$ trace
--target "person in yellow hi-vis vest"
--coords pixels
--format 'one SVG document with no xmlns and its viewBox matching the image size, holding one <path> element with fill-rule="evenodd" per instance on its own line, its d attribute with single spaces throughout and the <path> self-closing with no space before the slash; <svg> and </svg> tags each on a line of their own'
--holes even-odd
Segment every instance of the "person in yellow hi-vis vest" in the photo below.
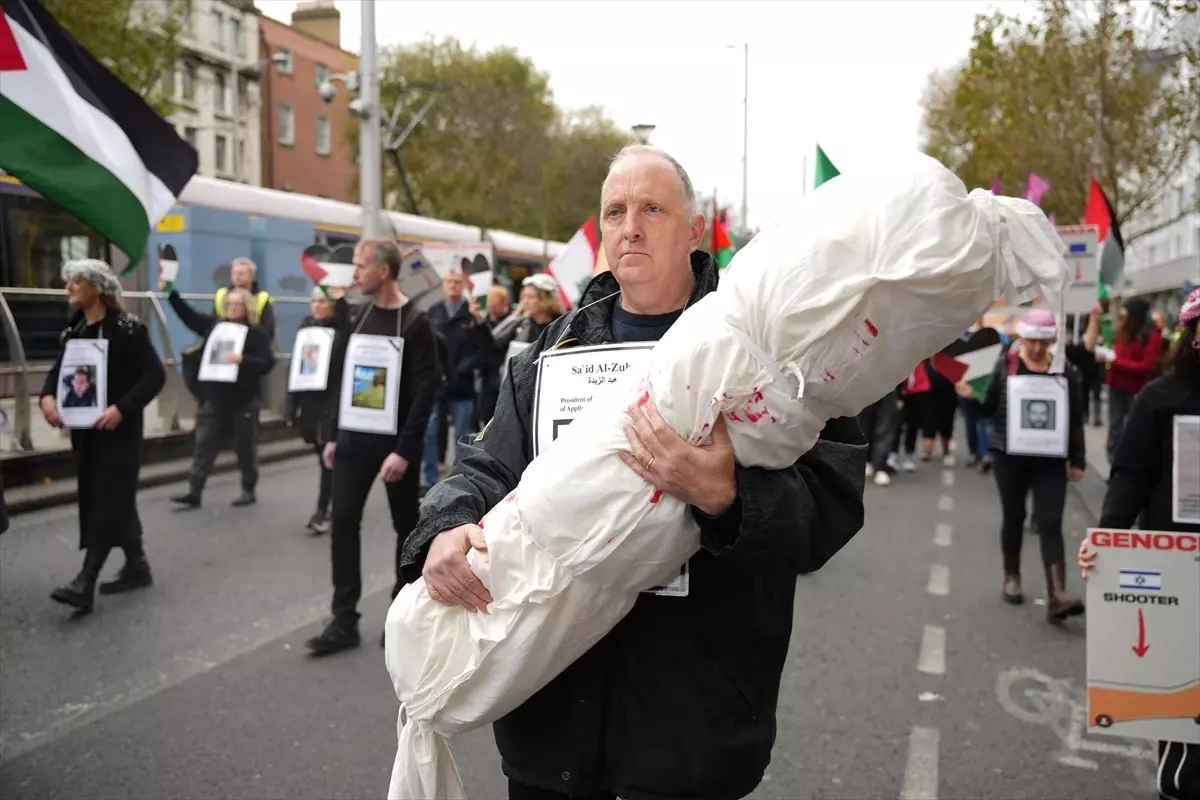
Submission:
<svg viewBox="0 0 1200 800">
<path fill-rule="evenodd" d="M 214 297 L 214 314 L 222 319 L 225 315 L 225 301 L 228 294 L 232 289 L 239 288 L 248 291 L 255 298 L 258 322 L 258 326 L 273 342 L 275 334 L 275 321 L 273 307 L 273 300 L 268 292 L 260 287 L 257 281 L 257 267 L 254 261 L 247 257 L 237 257 L 231 265 L 231 286 L 219 288 Z"/>
</svg>

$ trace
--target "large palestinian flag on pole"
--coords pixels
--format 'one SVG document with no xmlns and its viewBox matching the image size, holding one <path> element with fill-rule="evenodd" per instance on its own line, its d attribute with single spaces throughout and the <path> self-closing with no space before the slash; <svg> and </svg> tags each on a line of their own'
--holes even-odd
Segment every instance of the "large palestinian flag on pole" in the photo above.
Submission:
<svg viewBox="0 0 1200 800">
<path fill-rule="evenodd" d="M 0 0 L 0 143 L 0 167 L 112 241 L 135 263 L 140 259 L 152 229 L 171 208 L 197 168 L 197 153 L 153 109 L 87 52 L 34 0 Z"/>
</svg>

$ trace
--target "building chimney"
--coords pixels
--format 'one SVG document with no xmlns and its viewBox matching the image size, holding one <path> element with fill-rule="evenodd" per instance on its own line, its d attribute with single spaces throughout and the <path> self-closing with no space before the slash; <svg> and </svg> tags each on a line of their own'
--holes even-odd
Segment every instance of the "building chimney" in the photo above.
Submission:
<svg viewBox="0 0 1200 800">
<path fill-rule="evenodd" d="M 292 14 L 292 27 L 334 46 L 340 48 L 340 13 L 332 0 L 308 0 L 300 2 Z"/>
</svg>

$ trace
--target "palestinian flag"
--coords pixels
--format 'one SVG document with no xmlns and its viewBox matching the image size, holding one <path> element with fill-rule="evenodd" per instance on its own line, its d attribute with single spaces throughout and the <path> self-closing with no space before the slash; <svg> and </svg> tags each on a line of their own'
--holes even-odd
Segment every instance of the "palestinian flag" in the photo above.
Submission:
<svg viewBox="0 0 1200 800">
<path fill-rule="evenodd" d="M 933 367 L 953 382 L 966 381 L 971 387 L 976 398 L 980 399 L 984 397 L 994 367 L 1004 350 L 999 332 L 993 327 L 983 327 L 968 336 L 960 337 L 933 357 Z"/>
<path fill-rule="evenodd" d="M 136 264 L 144 250 L 149 235 L 197 170 L 197 153 L 159 115 L 87 52 L 34 0 L 0 0 L 0 143 L 0 167 L 112 241 Z"/>
<path fill-rule="evenodd" d="M 1124 280 L 1124 243 L 1114 208 L 1093 175 L 1090 181 L 1089 197 L 1085 209 L 1084 224 L 1096 225 L 1098 229 L 1098 238 L 1101 247 L 1098 286 L 1098 300 L 1108 300 L 1108 286 L 1122 287 Z M 1113 328 L 1111 316 L 1105 315 L 1100 319 L 1101 339 L 1106 346 L 1111 347 L 1113 343 Z"/>
<path fill-rule="evenodd" d="M 816 150 L 816 158 L 814 170 L 814 189 L 820 186 L 824 183 L 840 175 L 840 173 L 822 149 L 818 143 Z"/>
<path fill-rule="evenodd" d="M 724 270 L 733 258 L 734 253 L 733 244 L 727 229 L 715 207 L 715 202 L 714 207 L 711 238 L 711 253 L 718 266 L 718 270 Z"/>
</svg>

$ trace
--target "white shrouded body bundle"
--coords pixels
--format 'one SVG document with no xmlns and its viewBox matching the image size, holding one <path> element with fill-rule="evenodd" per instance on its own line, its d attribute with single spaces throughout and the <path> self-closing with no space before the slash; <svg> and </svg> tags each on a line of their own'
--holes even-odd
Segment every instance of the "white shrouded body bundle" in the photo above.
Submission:
<svg viewBox="0 0 1200 800">
<path fill-rule="evenodd" d="M 627 444 L 621 425 L 626 408 L 646 392 L 675 431 L 691 441 L 704 441 L 718 413 L 725 416 L 739 464 L 772 468 L 789 467 L 811 448 L 829 418 L 855 415 L 904 380 L 915 364 L 949 344 L 1002 296 L 1012 303 L 1062 292 L 1070 280 L 1060 239 L 1043 213 L 1029 202 L 966 189 L 959 179 L 930 157 L 914 156 L 881 173 L 839 176 L 805 199 L 798 215 L 761 232 L 736 255 L 716 290 L 687 310 L 654 349 L 646 373 L 628 389 L 591 404 L 551 447 L 529 465 L 515 491 L 483 518 L 487 554 L 471 552 L 468 562 L 495 599 L 486 615 L 432 602 L 422 580 L 404 588 L 393 603 L 386 624 L 386 659 L 403 710 L 389 798 L 462 798 L 463 790 L 445 738 L 488 724 L 520 705 L 590 648 L 630 611 L 640 591 L 668 580 L 699 547 L 699 531 L 683 503 L 668 496 L 661 497 L 618 459 Z"/>
</svg>

